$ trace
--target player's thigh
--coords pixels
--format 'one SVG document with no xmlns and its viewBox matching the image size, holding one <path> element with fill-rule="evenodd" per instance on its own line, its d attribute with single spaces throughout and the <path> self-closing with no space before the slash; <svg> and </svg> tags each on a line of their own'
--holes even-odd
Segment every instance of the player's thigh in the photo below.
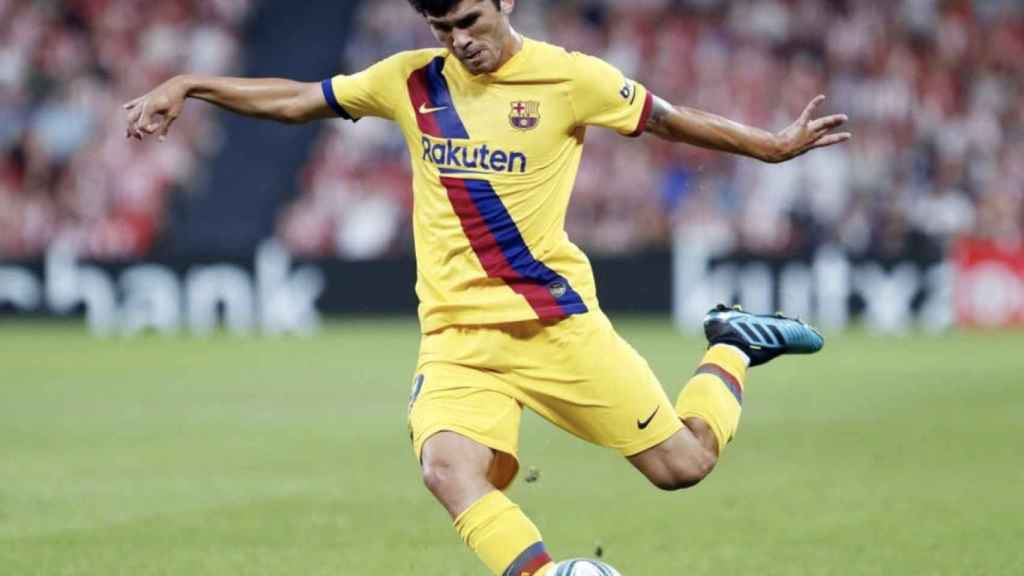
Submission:
<svg viewBox="0 0 1024 576">
<path fill-rule="evenodd" d="M 431 362 L 420 367 L 415 379 L 409 407 L 409 424 L 416 457 L 422 462 L 424 445 L 433 437 L 442 432 L 452 432 L 494 451 L 495 455 L 487 478 L 497 487 L 504 488 L 511 482 L 518 470 L 517 452 L 522 406 L 503 390 L 503 384 L 488 372 L 459 365 L 440 362 Z"/>
<path fill-rule="evenodd" d="M 534 410 L 557 425 L 590 442 L 614 449 L 629 457 L 658 445 L 674 435 L 682 426 L 668 397 L 649 365 L 635 349 L 618 335 L 606 317 L 598 311 L 568 319 L 555 327 L 553 349 L 546 364 L 549 376 L 529 385 L 527 404 Z"/>
</svg>

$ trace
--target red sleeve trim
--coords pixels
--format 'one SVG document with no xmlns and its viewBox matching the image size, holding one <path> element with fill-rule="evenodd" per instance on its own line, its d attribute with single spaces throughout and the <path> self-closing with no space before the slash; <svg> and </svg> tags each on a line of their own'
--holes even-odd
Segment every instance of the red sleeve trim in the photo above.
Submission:
<svg viewBox="0 0 1024 576">
<path fill-rule="evenodd" d="M 653 95 L 648 91 L 646 94 L 644 105 L 636 130 L 630 134 L 630 137 L 639 137 L 646 131 L 648 122 L 653 108 Z"/>
</svg>

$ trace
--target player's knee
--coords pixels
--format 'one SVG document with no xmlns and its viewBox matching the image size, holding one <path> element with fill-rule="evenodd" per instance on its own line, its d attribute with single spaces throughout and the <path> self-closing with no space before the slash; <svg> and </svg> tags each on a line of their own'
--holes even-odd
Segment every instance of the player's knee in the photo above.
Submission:
<svg viewBox="0 0 1024 576">
<path fill-rule="evenodd" d="M 459 498 L 467 492 L 476 492 L 487 483 L 486 471 L 487 467 L 475 462 L 447 456 L 441 456 L 422 460 L 422 479 L 428 490 L 443 502 L 447 502 L 453 498 Z"/>
<path fill-rule="evenodd" d="M 432 437 L 425 443 L 421 455 L 422 477 L 427 489 L 451 510 L 456 509 L 489 490 L 487 475 L 493 456 L 491 449 L 455 433 L 443 432 Z"/>
<path fill-rule="evenodd" d="M 680 490 L 694 486 L 710 474 L 717 462 L 717 453 L 689 437 L 683 431 L 658 445 L 630 458 L 631 463 L 639 469 L 653 485 L 663 490 L 670 491 Z"/>
<path fill-rule="evenodd" d="M 425 485 L 431 493 L 440 498 L 447 494 L 458 492 L 463 485 L 467 483 L 467 472 L 464 468 L 444 459 L 439 459 L 431 461 L 424 461 L 422 468 L 422 478 Z"/>
<path fill-rule="evenodd" d="M 668 460 L 655 472 L 646 476 L 659 489 L 667 491 L 677 491 L 695 486 L 710 474 L 716 463 L 716 459 L 713 455 L 705 453 L 697 453 L 685 457 Z"/>
<path fill-rule="evenodd" d="M 703 478 L 696 475 L 688 475 L 666 474 L 653 477 L 648 477 L 654 486 L 663 491 L 676 491 L 685 489 L 696 485 Z"/>
</svg>

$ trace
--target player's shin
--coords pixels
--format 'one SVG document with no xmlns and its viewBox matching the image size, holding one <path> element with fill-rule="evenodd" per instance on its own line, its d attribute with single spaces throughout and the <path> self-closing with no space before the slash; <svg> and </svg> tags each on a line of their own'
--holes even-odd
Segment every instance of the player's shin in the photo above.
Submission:
<svg viewBox="0 0 1024 576">
<path fill-rule="evenodd" d="M 718 453 L 722 453 L 726 445 L 736 433 L 742 409 L 742 399 L 748 360 L 742 352 L 732 346 L 724 345 L 714 345 L 708 350 L 693 376 L 681 392 L 676 403 L 676 411 L 681 419 L 698 418 L 706 423 L 717 439 Z"/>
<path fill-rule="evenodd" d="M 541 539 L 540 532 L 518 506 L 512 502 L 500 491 L 494 491 L 483 497 L 455 519 L 455 526 L 461 537 L 496 576 L 542 576 L 552 562 Z"/>
</svg>

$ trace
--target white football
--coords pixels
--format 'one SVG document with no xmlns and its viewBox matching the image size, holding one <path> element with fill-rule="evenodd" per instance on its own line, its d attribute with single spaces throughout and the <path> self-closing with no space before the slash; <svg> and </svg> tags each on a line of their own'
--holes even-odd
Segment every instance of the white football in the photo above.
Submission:
<svg viewBox="0 0 1024 576">
<path fill-rule="evenodd" d="M 547 576 L 623 576 L 616 569 L 600 561 L 592 559 L 571 559 L 559 562 L 548 572 Z"/>
</svg>

